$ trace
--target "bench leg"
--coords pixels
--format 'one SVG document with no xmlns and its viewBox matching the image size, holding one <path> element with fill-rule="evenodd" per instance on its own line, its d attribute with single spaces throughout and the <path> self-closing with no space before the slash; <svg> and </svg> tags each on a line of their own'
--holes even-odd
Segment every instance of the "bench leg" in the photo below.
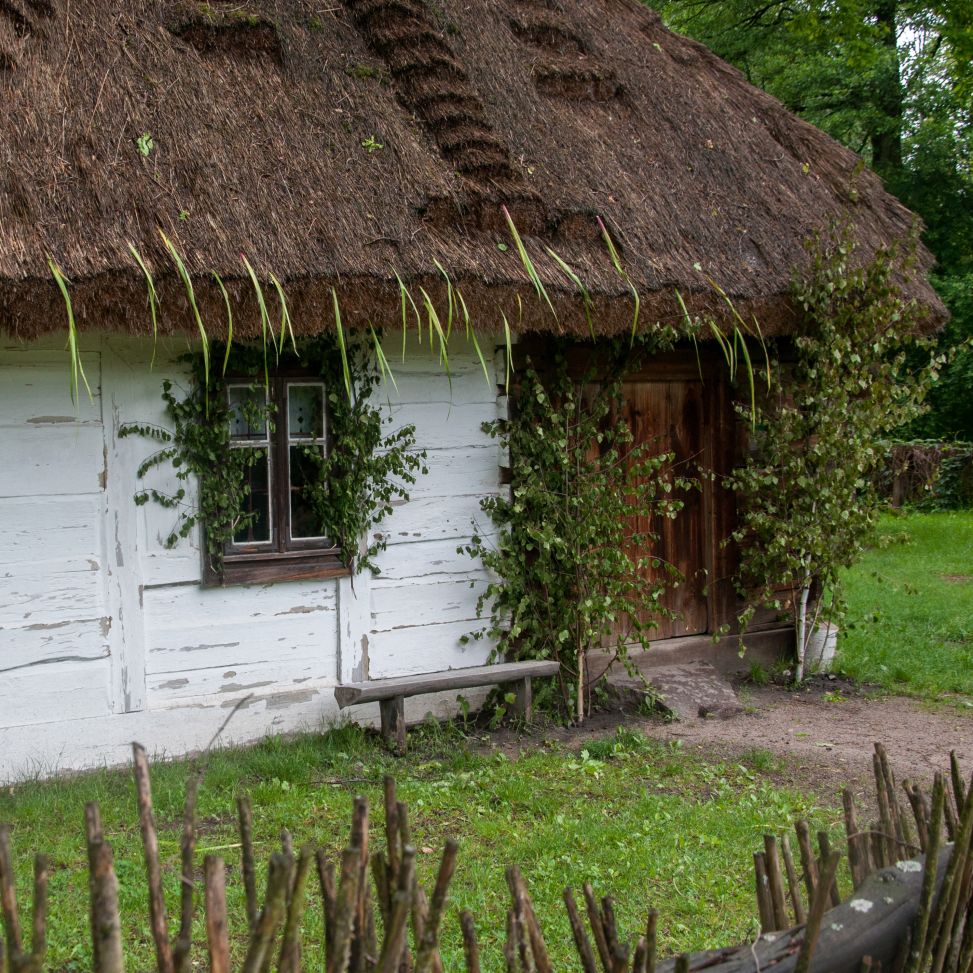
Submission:
<svg viewBox="0 0 973 973">
<path fill-rule="evenodd" d="M 383 700 L 379 702 L 381 718 L 381 734 L 387 745 L 395 752 L 400 755 L 404 755 L 407 751 L 406 728 L 404 716 L 404 697 L 396 697 L 388 700 Z"/>
<path fill-rule="evenodd" d="M 516 698 L 512 708 L 513 715 L 518 719 L 526 723 L 532 722 L 532 696 L 531 677 L 526 677 L 515 682 L 515 688 Z"/>
</svg>

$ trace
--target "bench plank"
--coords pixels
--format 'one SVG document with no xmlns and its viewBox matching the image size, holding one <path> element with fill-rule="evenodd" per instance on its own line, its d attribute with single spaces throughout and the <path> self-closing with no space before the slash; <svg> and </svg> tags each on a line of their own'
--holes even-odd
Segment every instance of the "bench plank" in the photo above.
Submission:
<svg viewBox="0 0 973 973">
<path fill-rule="evenodd" d="M 473 667 L 407 676 L 345 684 L 335 688 L 335 697 L 340 709 L 351 705 L 458 689 L 508 683 L 523 679 L 555 675 L 558 670 L 558 662 L 539 660 Z"/>
</svg>

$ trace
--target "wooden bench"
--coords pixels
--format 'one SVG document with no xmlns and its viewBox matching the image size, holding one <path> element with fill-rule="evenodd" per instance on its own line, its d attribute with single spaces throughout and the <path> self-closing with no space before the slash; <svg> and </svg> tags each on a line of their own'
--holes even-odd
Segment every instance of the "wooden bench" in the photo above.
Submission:
<svg viewBox="0 0 973 973">
<path fill-rule="evenodd" d="M 495 685 L 516 684 L 516 700 L 512 708 L 515 715 L 528 722 L 532 715 L 531 678 L 555 675 L 559 669 L 557 661 L 524 661 L 458 669 L 409 676 L 342 684 L 335 688 L 335 695 L 339 708 L 371 702 L 379 701 L 381 717 L 381 731 L 384 739 L 400 753 L 406 752 L 406 730 L 404 716 L 404 699 L 408 697 L 458 689 Z"/>
</svg>

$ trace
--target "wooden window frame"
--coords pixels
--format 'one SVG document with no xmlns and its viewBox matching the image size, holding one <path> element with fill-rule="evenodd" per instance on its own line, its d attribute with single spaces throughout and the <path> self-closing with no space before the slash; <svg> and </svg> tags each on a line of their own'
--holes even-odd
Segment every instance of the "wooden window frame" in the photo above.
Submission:
<svg viewBox="0 0 973 973">
<path fill-rule="evenodd" d="M 291 509 L 290 450 L 291 446 L 318 442 L 328 455 L 331 446 L 327 407 L 327 388 L 320 376 L 296 369 L 279 371 L 270 378 L 267 394 L 268 401 L 274 406 L 274 419 L 268 425 L 267 438 L 251 445 L 230 445 L 233 449 L 266 447 L 269 455 L 270 541 L 248 543 L 227 542 L 224 548 L 222 570 L 214 569 L 204 551 L 204 584 L 211 586 L 266 583 L 333 578 L 349 575 L 353 568 L 342 561 L 340 548 L 329 538 L 291 538 Z M 291 388 L 302 385 L 320 386 L 324 405 L 324 436 L 291 437 L 289 427 L 289 396 Z M 234 387 L 254 385 L 251 377 L 229 375 L 226 384 L 227 397 Z"/>
</svg>

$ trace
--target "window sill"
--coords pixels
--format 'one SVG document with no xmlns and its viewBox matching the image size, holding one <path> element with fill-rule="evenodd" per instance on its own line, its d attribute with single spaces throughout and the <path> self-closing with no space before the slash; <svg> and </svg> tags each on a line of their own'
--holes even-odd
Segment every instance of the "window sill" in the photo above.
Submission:
<svg viewBox="0 0 973 973">
<path fill-rule="evenodd" d="M 313 580 L 323 580 L 348 576 L 352 573 L 351 569 L 332 553 L 313 557 L 306 556 L 230 560 L 226 561 L 221 572 L 213 571 L 208 565 L 204 570 L 203 585 L 207 587 L 221 587 L 252 584 L 270 584 L 274 583 Z"/>
</svg>

